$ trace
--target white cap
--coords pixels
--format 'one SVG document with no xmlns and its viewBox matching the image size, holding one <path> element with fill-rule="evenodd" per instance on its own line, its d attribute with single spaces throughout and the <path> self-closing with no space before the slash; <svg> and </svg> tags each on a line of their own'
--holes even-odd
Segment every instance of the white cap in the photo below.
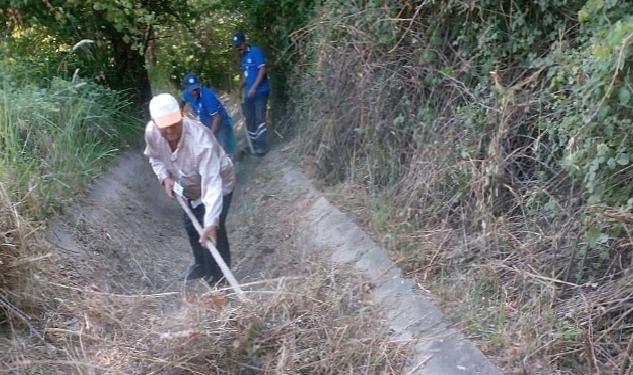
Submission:
<svg viewBox="0 0 633 375">
<path fill-rule="evenodd" d="M 178 102 L 172 95 L 165 93 L 153 97 L 149 104 L 149 111 L 152 119 L 158 128 L 166 128 L 182 120 L 182 113 Z"/>
</svg>

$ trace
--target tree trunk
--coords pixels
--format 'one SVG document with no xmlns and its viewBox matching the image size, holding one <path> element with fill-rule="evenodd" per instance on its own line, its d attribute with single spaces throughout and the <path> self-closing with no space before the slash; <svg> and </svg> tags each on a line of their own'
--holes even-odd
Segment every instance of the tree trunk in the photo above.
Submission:
<svg viewBox="0 0 633 375">
<path fill-rule="evenodd" d="M 116 32 L 113 32 L 109 34 L 113 49 L 115 62 L 119 75 L 116 85 L 118 89 L 134 89 L 133 94 L 135 103 L 141 106 L 147 113 L 147 106 L 152 97 L 152 92 L 144 56 L 137 50 L 132 49 L 130 44 L 125 42 L 122 35 Z"/>
</svg>

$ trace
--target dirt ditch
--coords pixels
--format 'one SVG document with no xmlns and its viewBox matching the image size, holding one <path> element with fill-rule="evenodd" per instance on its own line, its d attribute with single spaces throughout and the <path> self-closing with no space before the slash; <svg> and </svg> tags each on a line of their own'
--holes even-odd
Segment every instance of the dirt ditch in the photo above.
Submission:
<svg viewBox="0 0 633 375">
<path fill-rule="evenodd" d="M 18 338 L 4 355 L 5 363 L 0 369 L 8 373 L 46 373 L 267 374 L 317 373 L 322 374 L 499 374 L 467 340 L 442 322 L 442 315 L 413 286 L 358 226 L 327 202 L 288 158 L 289 152 L 277 149 L 262 159 L 247 157 L 238 164 L 238 182 L 227 224 L 237 279 L 244 283 L 251 302 L 243 305 L 229 294 L 229 301 L 218 301 L 199 283 L 198 294 L 204 296 L 192 304 L 183 299 L 183 275 L 192 257 L 182 224 L 182 214 L 176 202 L 166 198 L 139 149 L 123 153 L 117 165 L 95 183 L 80 204 L 70 208 L 64 217 L 50 221 L 47 238 L 57 259 L 55 272 L 44 275 L 56 302 L 41 329 L 45 333 L 46 345 L 31 337 Z"/>
</svg>

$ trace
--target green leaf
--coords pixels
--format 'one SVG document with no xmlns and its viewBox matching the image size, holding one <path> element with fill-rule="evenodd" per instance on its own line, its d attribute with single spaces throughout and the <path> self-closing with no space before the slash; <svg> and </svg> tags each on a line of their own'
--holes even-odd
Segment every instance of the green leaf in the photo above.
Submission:
<svg viewBox="0 0 633 375">
<path fill-rule="evenodd" d="M 543 207 L 544 211 L 549 213 L 554 214 L 558 213 L 558 205 L 555 199 L 551 198 L 545 204 Z"/>
<path fill-rule="evenodd" d="M 395 119 L 394 117 L 393 124 L 396 126 L 402 125 L 405 121 L 405 117 L 401 114 L 399 114 Z"/>
<path fill-rule="evenodd" d="M 597 145 L 597 155 L 599 156 L 603 156 L 608 154 L 609 152 L 609 148 L 605 143 L 601 143 Z"/>
<path fill-rule="evenodd" d="M 612 170 L 614 170 L 615 169 L 617 164 L 616 165 L 616 160 L 613 158 L 609 158 L 609 159 L 607 163 L 608 167 Z"/>
<path fill-rule="evenodd" d="M 592 204 L 596 204 L 601 202 L 602 201 L 602 197 L 598 194 L 593 194 L 593 190 L 595 190 L 595 189 L 593 185 L 587 190 L 591 193 L 592 193 L 589 197 L 587 201 L 587 203 Z"/>
<path fill-rule="evenodd" d="M 592 11 L 596 11 L 596 12 L 602 9 L 604 5 L 604 0 L 589 0 L 587 3 L 586 7 L 590 9 Z"/>
<path fill-rule="evenodd" d="M 618 98 L 621 105 L 625 105 L 629 103 L 631 98 L 631 94 L 629 90 L 626 86 L 622 85 L 618 91 Z"/>
<path fill-rule="evenodd" d="M 624 166 L 629 164 L 630 161 L 628 153 L 620 153 L 615 157 L 617 158 L 616 160 L 617 164 Z"/>
<path fill-rule="evenodd" d="M 584 8 L 578 11 L 578 21 L 582 23 L 587 21 L 590 19 L 590 15 L 588 11 Z"/>
<path fill-rule="evenodd" d="M 585 236 L 587 240 L 590 247 L 594 247 L 598 244 L 602 234 L 601 229 L 595 226 L 592 226 L 587 229 Z"/>
<path fill-rule="evenodd" d="M 607 117 L 610 112 L 611 109 L 609 105 L 604 105 L 599 109 L 598 114 L 598 119 L 600 120 L 604 120 L 606 116 Z"/>
</svg>

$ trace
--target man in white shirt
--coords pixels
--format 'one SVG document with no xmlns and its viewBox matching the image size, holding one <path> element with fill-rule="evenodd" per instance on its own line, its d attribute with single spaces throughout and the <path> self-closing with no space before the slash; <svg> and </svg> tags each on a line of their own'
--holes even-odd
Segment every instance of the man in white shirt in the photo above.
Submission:
<svg viewBox="0 0 633 375">
<path fill-rule="evenodd" d="M 160 94 L 152 99 L 149 105 L 151 119 L 147 124 L 145 132 L 146 148 L 144 152 L 167 195 L 173 199 L 173 186 L 177 181 L 184 189 L 184 193 L 194 214 L 204 229 L 200 237 L 189 219 L 185 214 L 185 226 L 193 252 L 195 263 L 188 269 L 187 281 L 203 277 L 212 284 L 221 280 L 222 273 L 209 251 L 202 246 L 208 239 L 214 243 L 225 262 L 230 266 L 230 252 L 225 223 L 231 201 L 235 180 L 233 164 L 211 132 L 196 120 L 184 117 L 178 102 L 174 97 L 168 94 Z"/>
</svg>

